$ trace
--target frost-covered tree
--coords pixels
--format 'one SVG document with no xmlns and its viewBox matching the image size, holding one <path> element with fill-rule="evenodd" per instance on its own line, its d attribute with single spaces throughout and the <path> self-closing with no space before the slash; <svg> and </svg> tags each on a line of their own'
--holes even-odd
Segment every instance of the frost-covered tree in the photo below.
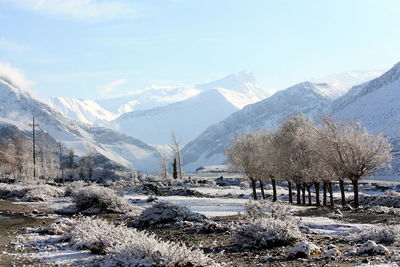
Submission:
<svg viewBox="0 0 400 267">
<path fill-rule="evenodd" d="M 255 160 L 256 154 L 256 149 L 258 142 L 257 134 L 252 133 L 248 133 L 233 140 L 231 146 L 226 150 L 226 154 L 232 168 L 235 170 L 243 172 L 246 176 L 252 183 L 253 194 L 253 198 L 257 199 L 256 187 L 257 175 L 259 173 L 257 160 Z"/>
<path fill-rule="evenodd" d="M 306 187 L 311 184 L 312 186 L 314 176 L 312 170 L 313 156 L 314 158 L 313 147 L 314 137 L 313 133 L 314 125 L 312 121 L 301 114 L 286 118 L 276 131 L 275 141 L 277 146 L 279 149 L 277 156 L 279 158 L 280 164 L 281 175 L 295 183 L 297 190 L 297 202 L 299 205 L 302 201 L 305 205 L 305 195 Z M 302 194 L 302 200 L 300 197 Z"/>
<path fill-rule="evenodd" d="M 349 179 L 352 183 L 354 190 L 354 206 L 359 207 L 359 191 L 358 186 L 359 180 L 366 176 L 370 175 L 379 167 L 389 166 L 392 159 L 391 152 L 392 146 L 383 134 L 371 134 L 365 128 L 361 127 L 360 123 L 348 122 L 336 122 L 328 117 L 321 117 L 323 124 L 321 131 L 324 141 L 324 149 L 321 148 L 322 156 L 325 160 L 332 168 L 343 184 L 343 179 Z"/>
<path fill-rule="evenodd" d="M 263 130 L 254 136 L 256 139 L 254 160 L 257 162 L 256 175 L 258 178 L 263 193 L 263 183 L 270 180 L 271 182 L 273 192 L 273 196 L 272 200 L 273 202 L 277 201 L 277 193 L 276 184 L 277 176 L 279 165 L 277 161 L 276 152 L 277 148 L 274 142 L 274 132 Z"/>
<path fill-rule="evenodd" d="M 167 150 L 165 148 L 161 147 L 158 150 L 160 158 L 160 162 L 159 164 L 161 172 L 161 175 L 163 179 L 168 178 L 168 162 L 169 154 Z"/>
</svg>

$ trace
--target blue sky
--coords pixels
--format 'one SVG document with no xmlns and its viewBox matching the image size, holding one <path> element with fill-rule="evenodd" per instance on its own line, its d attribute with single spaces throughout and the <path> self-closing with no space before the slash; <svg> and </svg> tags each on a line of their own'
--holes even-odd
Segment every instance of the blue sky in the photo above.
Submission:
<svg viewBox="0 0 400 267">
<path fill-rule="evenodd" d="M 246 70 L 253 71 L 259 83 L 265 89 L 282 89 L 308 79 L 345 71 L 387 69 L 400 60 L 400 1 L 394 0 L 188 0 L 145 0 L 139 1 L 107 0 L 0 0 L 0 63 L 14 69 L 18 69 L 30 81 L 29 86 L 40 96 L 64 96 L 96 99 L 108 95 L 118 94 L 155 85 L 196 84 L 220 78 L 228 74 Z"/>
</svg>

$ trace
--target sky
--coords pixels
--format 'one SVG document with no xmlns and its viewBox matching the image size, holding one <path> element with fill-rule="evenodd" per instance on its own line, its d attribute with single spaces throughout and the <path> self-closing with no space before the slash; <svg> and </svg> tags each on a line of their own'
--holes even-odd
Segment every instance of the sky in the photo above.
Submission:
<svg viewBox="0 0 400 267">
<path fill-rule="evenodd" d="M 346 71 L 388 69 L 400 60 L 400 1 L 394 0 L 172 0 L 0 0 L 0 68 L 19 79 L 21 85 L 42 97 L 59 96 L 97 99 L 142 89 L 155 85 L 163 86 L 184 84 L 188 85 L 201 83 L 221 78 L 226 75 L 244 70 L 252 71 L 261 87 L 267 90 L 283 89 L 302 81 Z"/>
</svg>

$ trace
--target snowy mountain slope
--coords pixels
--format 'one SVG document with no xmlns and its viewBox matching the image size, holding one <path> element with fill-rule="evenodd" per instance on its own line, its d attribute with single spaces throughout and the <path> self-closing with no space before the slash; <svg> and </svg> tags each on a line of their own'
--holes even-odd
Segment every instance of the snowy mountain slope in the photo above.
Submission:
<svg viewBox="0 0 400 267">
<path fill-rule="evenodd" d="M 221 89 L 213 89 L 199 94 L 186 100 L 161 107 L 148 110 L 131 112 L 122 115 L 118 118 L 110 123 L 111 127 L 128 135 L 134 136 L 150 144 L 167 144 L 171 143 L 171 134 L 173 131 L 183 145 L 194 138 L 212 124 L 220 121 L 239 109 L 225 97 L 229 90 Z M 231 92 L 232 96 L 236 92 Z"/>
<path fill-rule="evenodd" d="M 312 82 L 323 82 L 332 84 L 336 87 L 342 89 L 340 93 L 345 94 L 347 90 L 357 85 L 367 82 L 380 76 L 385 72 L 381 70 L 376 70 L 374 71 L 355 71 L 339 73 L 334 74 L 323 77 L 322 78 L 312 79 Z"/>
<path fill-rule="evenodd" d="M 400 176 L 400 127 L 400 63 L 397 63 L 395 66 L 381 76 L 371 81 L 352 88 L 349 93 L 334 101 L 329 111 L 332 116 L 339 120 L 353 120 L 360 121 L 365 128 L 374 133 L 385 133 L 393 145 L 393 151 L 394 159 L 392 163 L 392 170 L 386 174 L 392 179 Z"/>
<path fill-rule="evenodd" d="M 207 128 L 203 133 L 184 147 L 182 151 L 185 169 L 192 171 L 201 166 L 206 165 L 210 165 L 221 164 L 225 162 L 224 150 L 234 138 L 250 131 L 256 131 L 262 128 L 276 128 L 282 119 L 290 115 L 301 112 L 310 117 L 323 112 L 326 107 L 331 103 L 331 96 L 336 89 L 330 85 L 326 84 L 316 84 L 308 82 L 304 82 L 296 85 L 285 90 L 280 91 L 260 102 L 247 106 L 241 110 L 234 113 L 224 120 Z"/>
<path fill-rule="evenodd" d="M 67 117 L 80 122 L 91 124 L 98 122 L 105 121 L 110 121 L 116 118 L 117 115 L 101 107 L 100 105 L 93 101 L 88 99 L 80 99 L 60 97 L 51 97 L 46 100 L 46 103 L 51 107 Z"/>
<path fill-rule="evenodd" d="M 40 128 L 47 132 L 53 137 L 60 140 L 69 148 L 73 148 L 78 155 L 84 155 L 90 147 L 112 160 L 126 167 L 134 167 L 144 171 L 154 171 L 158 158 L 158 152 L 152 147 L 147 145 L 141 141 L 105 128 L 93 127 L 87 124 L 77 122 L 64 116 L 39 100 L 34 98 L 28 93 L 13 86 L 7 82 L 0 79 L 0 116 L 2 120 L 11 123 L 17 127 L 31 122 L 34 114 L 36 122 L 40 124 Z"/>
<path fill-rule="evenodd" d="M 248 104 L 257 102 L 267 97 L 266 92 L 259 87 L 252 73 L 244 71 L 236 74 L 229 75 L 219 80 L 208 83 L 191 86 L 152 86 L 143 90 L 134 91 L 129 94 L 124 96 L 97 100 L 98 103 L 105 108 L 112 111 L 112 112 L 121 114 L 134 111 L 146 110 L 185 100 L 202 92 L 214 89 L 221 89 L 221 93 L 225 89 L 226 97 L 230 99 L 233 104 L 239 108 L 241 108 Z"/>
<path fill-rule="evenodd" d="M 400 138 L 400 129 L 398 126 L 400 122 L 400 63 L 397 63 L 393 68 L 379 77 L 369 82 L 359 86 L 353 87 L 348 94 L 334 101 L 330 112 L 336 119 L 358 120 L 369 130 L 373 132 L 383 132 L 392 138 Z"/>
</svg>

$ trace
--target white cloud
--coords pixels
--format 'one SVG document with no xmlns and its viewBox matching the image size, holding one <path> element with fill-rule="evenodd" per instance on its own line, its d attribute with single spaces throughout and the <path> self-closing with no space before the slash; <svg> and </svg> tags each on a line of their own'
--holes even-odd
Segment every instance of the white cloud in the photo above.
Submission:
<svg viewBox="0 0 400 267">
<path fill-rule="evenodd" d="M 9 63 L 1 62 L 0 63 L 0 77 L 2 78 L 16 87 L 25 90 L 30 89 L 33 84 L 33 82 L 27 79 L 24 73 L 20 70 L 11 66 Z"/>
<path fill-rule="evenodd" d="M 108 95 L 116 90 L 117 88 L 125 83 L 125 81 L 124 79 L 120 79 L 109 83 L 100 88 L 100 92 L 103 97 Z"/>
<path fill-rule="evenodd" d="M 137 16 L 137 8 L 131 1 L 121 0 L 22 0 L 0 0 L 0 2 L 6 3 L 18 8 L 53 16 L 59 18 L 59 17 L 68 19 L 89 21 L 92 22 L 124 18 L 131 18 Z"/>
</svg>

